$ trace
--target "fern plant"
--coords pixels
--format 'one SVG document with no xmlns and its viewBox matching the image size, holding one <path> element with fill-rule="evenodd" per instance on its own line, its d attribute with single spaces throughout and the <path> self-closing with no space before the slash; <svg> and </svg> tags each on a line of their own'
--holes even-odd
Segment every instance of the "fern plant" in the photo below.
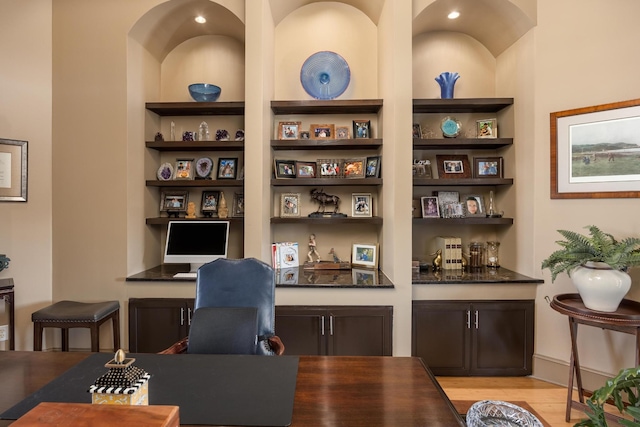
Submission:
<svg viewBox="0 0 640 427">
<path fill-rule="evenodd" d="M 589 236 L 566 230 L 557 230 L 566 240 L 555 241 L 562 248 L 555 251 L 546 259 L 542 263 L 542 269 L 548 268 L 552 276 L 553 283 L 559 273 L 566 272 L 570 277 L 573 270 L 589 261 L 607 263 L 612 269 L 624 271 L 628 268 L 640 265 L 640 238 L 630 237 L 619 241 L 610 234 L 602 231 L 596 226 L 591 225 L 584 228 L 589 229 Z"/>
<path fill-rule="evenodd" d="M 605 416 L 604 404 L 611 400 L 621 414 L 630 415 L 635 420 L 620 420 L 619 424 L 629 427 L 640 427 L 640 422 L 636 421 L 640 418 L 640 367 L 622 369 L 617 376 L 607 381 L 604 386 L 594 391 L 593 395 L 586 402 L 589 408 L 586 413 L 589 418 L 575 424 L 574 427 L 606 427 L 608 426 Z M 629 403 L 625 405 L 625 397 Z"/>
</svg>

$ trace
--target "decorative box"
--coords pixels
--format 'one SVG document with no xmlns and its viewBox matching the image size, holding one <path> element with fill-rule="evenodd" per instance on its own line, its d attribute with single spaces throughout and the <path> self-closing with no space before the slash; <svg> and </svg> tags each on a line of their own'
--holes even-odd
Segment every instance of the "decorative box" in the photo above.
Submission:
<svg viewBox="0 0 640 427">
<path fill-rule="evenodd" d="M 94 384 L 90 386 L 89 391 L 92 395 L 92 404 L 98 404 L 123 405 L 148 405 L 148 383 L 150 376 L 147 372 L 133 365 L 135 358 L 126 358 L 123 350 L 118 350 L 114 358 L 104 365 L 110 370 L 98 378 Z"/>
</svg>

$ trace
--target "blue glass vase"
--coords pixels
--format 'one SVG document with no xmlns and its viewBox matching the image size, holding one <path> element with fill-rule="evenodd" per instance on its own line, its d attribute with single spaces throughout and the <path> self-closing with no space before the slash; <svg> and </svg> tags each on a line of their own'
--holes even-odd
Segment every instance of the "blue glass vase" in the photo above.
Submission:
<svg viewBox="0 0 640 427">
<path fill-rule="evenodd" d="M 437 77 L 435 79 L 441 87 L 441 99 L 449 99 L 453 98 L 454 88 L 456 81 L 460 77 L 458 73 L 454 72 L 443 72 Z"/>
</svg>

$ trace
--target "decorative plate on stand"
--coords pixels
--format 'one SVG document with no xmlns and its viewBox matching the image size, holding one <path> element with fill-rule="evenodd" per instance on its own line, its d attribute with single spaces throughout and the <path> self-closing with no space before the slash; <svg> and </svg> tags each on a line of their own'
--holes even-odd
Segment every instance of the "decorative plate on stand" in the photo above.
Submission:
<svg viewBox="0 0 640 427">
<path fill-rule="evenodd" d="M 302 85 L 306 92 L 315 99 L 328 100 L 333 99 L 341 95 L 348 87 L 350 80 L 350 69 L 345 59 L 336 53 L 328 51 L 320 51 L 310 56 L 304 63 L 301 69 L 300 77 Z"/>
</svg>

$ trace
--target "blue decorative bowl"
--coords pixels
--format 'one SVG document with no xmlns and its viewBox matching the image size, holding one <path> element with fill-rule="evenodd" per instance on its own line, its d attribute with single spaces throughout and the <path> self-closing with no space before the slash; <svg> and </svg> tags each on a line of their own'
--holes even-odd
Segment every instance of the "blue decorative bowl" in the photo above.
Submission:
<svg viewBox="0 0 640 427">
<path fill-rule="evenodd" d="M 341 95 L 348 87 L 350 80 L 350 69 L 343 57 L 336 53 L 328 51 L 320 51 L 310 56 L 304 63 L 301 69 L 300 77 L 302 85 L 305 91 L 314 98 L 322 100 L 331 100 Z"/>
<path fill-rule="evenodd" d="M 191 96 L 195 101 L 200 102 L 212 102 L 216 101 L 219 97 L 221 93 L 221 87 L 211 84 L 203 83 L 197 83 L 189 85 L 188 89 Z"/>
</svg>

